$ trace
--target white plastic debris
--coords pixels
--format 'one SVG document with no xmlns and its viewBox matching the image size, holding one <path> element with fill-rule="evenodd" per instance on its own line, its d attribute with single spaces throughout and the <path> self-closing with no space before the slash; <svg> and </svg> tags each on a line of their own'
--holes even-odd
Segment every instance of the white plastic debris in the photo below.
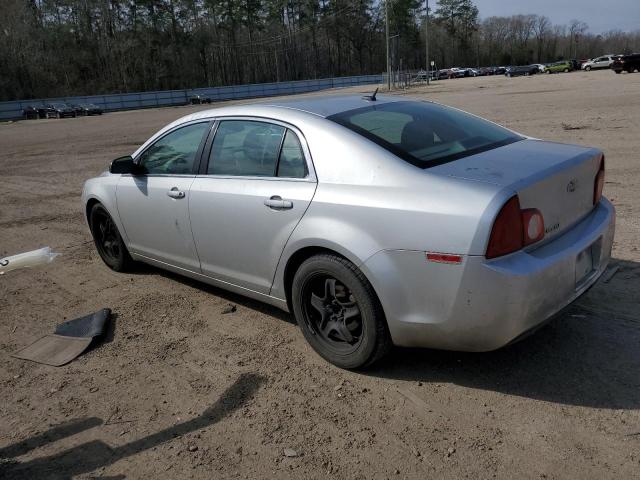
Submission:
<svg viewBox="0 0 640 480">
<path fill-rule="evenodd" d="M 28 268 L 47 264 L 53 261 L 60 254 L 52 252 L 50 247 L 44 247 L 44 248 L 7 257 L 0 259 L 0 275 L 19 268 Z"/>
</svg>

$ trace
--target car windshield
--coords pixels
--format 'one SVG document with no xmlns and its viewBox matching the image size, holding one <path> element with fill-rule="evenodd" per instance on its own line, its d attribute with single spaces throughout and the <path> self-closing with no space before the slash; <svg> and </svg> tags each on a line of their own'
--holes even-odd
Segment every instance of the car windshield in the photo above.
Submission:
<svg viewBox="0 0 640 480">
<path fill-rule="evenodd" d="M 421 102 L 402 101 L 375 105 L 343 112 L 327 118 L 342 125 L 374 142 L 404 160 L 421 168 L 428 168 L 522 140 L 522 137 L 504 128 L 461 111 L 436 104 Z"/>
</svg>

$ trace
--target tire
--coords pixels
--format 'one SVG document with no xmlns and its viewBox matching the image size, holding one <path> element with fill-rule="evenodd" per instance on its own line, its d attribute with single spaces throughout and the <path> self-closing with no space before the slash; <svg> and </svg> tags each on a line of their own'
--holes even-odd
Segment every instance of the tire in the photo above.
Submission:
<svg viewBox="0 0 640 480">
<path fill-rule="evenodd" d="M 565 68 L 563 71 L 564 73 L 568 73 L 569 71 L 569 69 Z"/>
<path fill-rule="evenodd" d="M 589 71 L 593 68 L 590 66 L 586 66 L 584 70 L 587 71 Z"/>
<path fill-rule="evenodd" d="M 546 70 L 546 74 L 551 74 L 552 72 L 550 70 Z"/>
<path fill-rule="evenodd" d="M 331 254 L 322 254 L 311 257 L 301 264 L 294 276 L 291 295 L 293 312 L 306 340 L 319 355 L 332 364 L 345 369 L 355 369 L 369 366 L 384 356 L 390 350 L 392 345 L 382 307 L 371 285 L 361 271 L 347 259 Z"/>
<path fill-rule="evenodd" d="M 61 119 L 62 118 L 60 113 L 56 113 L 56 117 L 57 119 Z"/>
<path fill-rule="evenodd" d="M 127 249 L 114 221 L 108 212 L 101 204 L 97 203 L 92 208 L 89 217 L 89 224 L 96 248 L 103 262 L 113 270 L 117 272 L 124 272 L 132 269 L 134 262 Z"/>
<path fill-rule="evenodd" d="M 620 70 L 615 70 L 613 71 L 617 74 L 621 74 L 623 72 Z"/>
</svg>

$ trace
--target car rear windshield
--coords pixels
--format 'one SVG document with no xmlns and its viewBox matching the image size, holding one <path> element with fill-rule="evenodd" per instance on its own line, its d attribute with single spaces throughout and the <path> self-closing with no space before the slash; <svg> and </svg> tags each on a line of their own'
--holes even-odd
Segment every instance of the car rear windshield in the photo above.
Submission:
<svg viewBox="0 0 640 480">
<path fill-rule="evenodd" d="M 421 168 L 428 168 L 516 142 L 524 138 L 504 128 L 461 111 L 436 104 L 424 102 L 403 101 L 375 105 L 346 111 L 327 118 L 369 139 L 399 157 L 412 164 Z"/>
</svg>

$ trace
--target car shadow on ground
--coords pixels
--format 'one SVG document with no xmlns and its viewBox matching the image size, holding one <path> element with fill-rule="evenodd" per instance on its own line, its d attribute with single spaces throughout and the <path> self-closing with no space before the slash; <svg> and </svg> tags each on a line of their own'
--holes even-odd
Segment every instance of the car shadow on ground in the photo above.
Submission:
<svg viewBox="0 0 640 480">
<path fill-rule="evenodd" d="M 377 366 L 364 374 L 384 378 L 437 383 L 451 383 L 470 388 L 491 391 L 563 404 L 599 408 L 622 409 L 640 409 L 640 307 L 637 293 L 640 289 L 640 263 L 625 261 L 614 261 L 611 265 L 619 267 L 617 272 L 607 283 L 604 278 L 585 295 L 549 324 L 521 341 L 493 352 L 483 353 L 462 353 L 420 349 L 397 349 Z"/>
<path fill-rule="evenodd" d="M 396 348 L 389 356 L 361 374 L 382 378 L 438 383 L 451 383 L 470 388 L 492 391 L 562 404 L 600 408 L 625 409 L 640 409 L 640 307 L 637 298 L 640 287 L 640 263 L 620 260 L 611 260 L 610 268 L 618 267 L 617 273 L 606 282 L 604 277 L 583 297 L 547 325 L 519 342 L 493 352 L 479 353 L 466 353 L 419 349 Z M 157 274 L 262 313 L 295 324 L 293 316 L 266 304 L 154 267 L 145 265 L 140 267 L 139 274 Z"/>
<path fill-rule="evenodd" d="M 230 303 L 239 305 L 292 324 L 296 324 L 295 318 L 288 313 L 274 306 L 217 287 L 182 275 L 147 264 L 139 263 L 133 273 L 139 275 L 159 275 L 163 277 L 201 291 L 210 295 L 218 297 Z"/>
<path fill-rule="evenodd" d="M 69 480 L 78 475 L 86 474 L 184 435 L 213 425 L 246 404 L 261 386 L 265 379 L 255 374 L 243 374 L 229 387 L 213 405 L 199 416 L 192 419 L 117 447 L 113 447 L 100 440 L 93 440 L 73 447 L 53 455 L 20 462 L 13 460 L 14 458 L 51 443 L 100 425 L 104 422 L 98 418 L 80 419 L 57 426 L 45 432 L 18 443 L 0 449 L 0 479 L 25 480 Z M 104 479 L 121 479 L 126 477 L 119 475 L 115 477 L 96 477 Z"/>
</svg>

